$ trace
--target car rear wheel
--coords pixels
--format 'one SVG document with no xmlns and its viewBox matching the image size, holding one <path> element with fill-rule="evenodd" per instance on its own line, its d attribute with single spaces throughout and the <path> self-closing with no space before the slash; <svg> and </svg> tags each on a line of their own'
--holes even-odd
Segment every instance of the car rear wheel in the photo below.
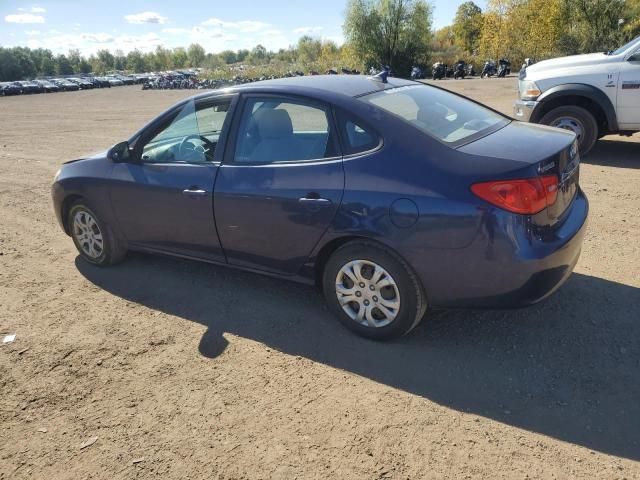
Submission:
<svg viewBox="0 0 640 480">
<path fill-rule="evenodd" d="M 586 155 L 593 147 L 598 138 L 598 126 L 595 117 L 588 111 L 581 107 L 570 105 L 556 108 L 545 114 L 540 121 L 541 124 L 547 125 L 571 131 L 575 133 L 577 137 L 579 146 L 579 150 L 582 155 Z"/>
<path fill-rule="evenodd" d="M 347 328 L 364 337 L 377 340 L 386 340 L 401 336 L 415 328 L 423 317 L 427 307 L 426 296 L 414 272 L 399 256 L 384 247 L 374 243 L 365 241 L 355 241 L 340 247 L 330 258 L 325 267 L 323 277 L 323 290 L 330 309 Z"/>
<path fill-rule="evenodd" d="M 78 200 L 71 205 L 67 218 L 69 232 L 80 255 L 88 262 L 98 266 L 108 266 L 116 264 L 122 261 L 126 255 L 126 250 L 118 241 L 109 226 L 102 222 L 84 200 Z"/>
</svg>

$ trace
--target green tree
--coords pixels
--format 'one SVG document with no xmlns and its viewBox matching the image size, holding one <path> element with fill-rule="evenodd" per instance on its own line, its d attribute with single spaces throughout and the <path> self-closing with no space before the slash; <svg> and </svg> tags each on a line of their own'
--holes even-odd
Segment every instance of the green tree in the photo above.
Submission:
<svg viewBox="0 0 640 480">
<path fill-rule="evenodd" d="M 80 71 L 81 55 L 79 49 L 70 49 L 66 56 L 73 71 L 72 73 L 76 73 Z"/>
<path fill-rule="evenodd" d="M 387 64 L 399 75 L 409 75 L 412 63 L 426 63 L 429 57 L 431 36 L 432 14 L 431 6 L 424 0 L 349 0 L 344 27 L 344 31 L 347 42 L 353 46 L 354 50 L 365 62 L 369 66 Z"/>
<path fill-rule="evenodd" d="M 95 61 L 93 64 L 93 70 L 100 73 L 104 73 L 114 69 L 114 57 L 108 50 L 102 49 L 96 53 Z"/>
<path fill-rule="evenodd" d="M 79 66 L 79 72 L 85 74 L 91 73 L 92 71 L 92 67 L 91 63 L 88 62 L 86 58 L 82 57 L 81 58 Z"/>
<path fill-rule="evenodd" d="M 620 29 L 619 20 L 623 19 L 627 5 L 626 0 L 566 0 L 569 14 L 576 18 L 573 30 L 578 40 L 578 48 L 583 52 L 590 52 L 603 51 L 613 48 L 620 43 Z"/>
<path fill-rule="evenodd" d="M 624 22 L 621 34 L 622 34 L 621 42 L 628 41 L 640 35 L 640 0 L 627 0 L 624 14 L 622 18 Z"/>
<path fill-rule="evenodd" d="M 189 59 L 187 53 L 185 49 L 181 47 L 174 49 L 172 53 L 172 60 L 173 68 L 177 68 L 179 69 L 184 68 L 187 66 Z"/>
<path fill-rule="evenodd" d="M 59 54 L 56 58 L 56 73 L 59 75 L 70 75 L 74 73 L 74 70 L 72 65 L 68 58 L 63 54 Z"/>
<path fill-rule="evenodd" d="M 114 69 L 120 71 L 126 70 L 127 63 L 127 59 L 122 50 L 119 49 L 115 51 L 114 58 Z"/>
<path fill-rule="evenodd" d="M 459 6 L 454 21 L 453 28 L 453 32 L 455 36 L 456 42 L 466 53 L 473 54 L 478 50 L 480 37 L 481 36 L 483 20 L 482 11 L 473 1 L 467 1 Z"/>
<path fill-rule="evenodd" d="M 297 46 L 297 58 L 303 65 L 308 66 L 318 61 L 322 53 L 322 43 L 319 39 L 315 39 L 307 35 L 300 37 Z"/>
<path fill-rule="evenodd" d="M 340 50 L 335 42 L 328 40 L 323 40 L 321 48 L 321 54 L 319 60 L 320 67 L 322 70 L 326 70 L 330 68 L 336 67 L 338 63 L 348 68 L 362 68 L 359 62 L 354 62 L 350 61 L 344 62 L 340 57 Z"/>
<path fill-rule="evenodd" d="M 154 53 L 153 58 L 153 62 L 154 70 L 159 71 L 164 71 L 172 69 L 171 55 L 171 51 L 161 46 L 157 46 Z"/>
<path fill-rule="evenodd" d="M 237 62 L 237 56 L 235 52 L 231 50 L 225 50 L 219 54 L 220 56 L 226 64 L 232 64 Z"/>
<path fill-rule="evenodd" d="M 247 58 L 248 62 L 254 65 L 259 65 L 263 64 L 268 63 L 268 53 L 266 49 L 263 45 L 259 44 L 252 49 Z"/>
<path fill-rule="evenodd" d="M 464 53 L 461 48 L 457 44 L 453 26 L 446 26 L 436 31 L 433 38 L 432 47 L 433 58 L 450 65 L 455 63 Z"/>
<path fill-rule="evenodd" d="M 188 62 L 188 66 L 193 67 L 201 67 L 205 59 L 206 55 L 204 48 L 198 44 L 191 44 L 188 48 L 187 52 Z"/>
<path fill-rule="evenodd" d="M 147 67 L 142 54 L 139 49 L 134 49 L 127 54 L 126 63 L 126 67 L 127 69 L 136 73 L 142 73 L 149 69 Z"/>
<path fill-rule="evenodd" d="M 55 74 L 56 70 L 56 65 L 55 61 L 52 56 L 45 56 L 42 60 L 40 68 L 40 74 L 44 76 L 51 76 Z"/>
<path fill-rule="evenodd" d="M 249 50 L 243 49 L 239 50 L 238 50 L 236 54 L 236 61 L 239 62 L 244 62 L 248 57 L 250 53 Z"/>
</svg>

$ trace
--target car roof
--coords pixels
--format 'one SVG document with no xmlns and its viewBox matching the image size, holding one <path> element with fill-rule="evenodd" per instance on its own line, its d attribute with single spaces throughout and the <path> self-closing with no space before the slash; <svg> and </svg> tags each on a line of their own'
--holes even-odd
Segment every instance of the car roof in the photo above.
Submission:
<svg viewBox="0 0 640 480">
<path fill-rule="evenodd" d="M 361 75 L 341 75 L 332 75 L 300 76 L 261 81 L 239 85 L 231 87 L 230 89 L 239 91 L 265 88 L 286 91 L 287 88 L 294 88 L 299 91 L 304 88 L 331 93 L 338 93 L 352 97 L 356 97 L 378 91 L 416 84 L 417 83 L 412 81 L 389 77 L 387 83 L 373 77 Z"/>
</svg>

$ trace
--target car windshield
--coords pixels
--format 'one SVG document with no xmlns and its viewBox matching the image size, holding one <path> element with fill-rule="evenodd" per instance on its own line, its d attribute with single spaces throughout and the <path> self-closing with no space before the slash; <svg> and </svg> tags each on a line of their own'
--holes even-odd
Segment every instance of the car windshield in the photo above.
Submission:
<svg viewBox="0 0 640 480">
<path fill-rule="evenodd" d="M 405 120 L 426 133 L 445 143 L 454 144 L 460 144 L 493 128 L 503 126 L 509 123 L 508 119 L 497 113 L 478 104 L 446 91 L 422 85 L 411 86 L 385 90 L 364 96 L 362 99 Z"/>
<path fill-rule="evenodd" d="M 610 53 L 610 55 L 618 55 L 623 53 L 628 49 L 634 44 L 639 42 L 640 40 L 640 36 L 639 36 L 634 39 L 616 50 Z"/>
</svg>

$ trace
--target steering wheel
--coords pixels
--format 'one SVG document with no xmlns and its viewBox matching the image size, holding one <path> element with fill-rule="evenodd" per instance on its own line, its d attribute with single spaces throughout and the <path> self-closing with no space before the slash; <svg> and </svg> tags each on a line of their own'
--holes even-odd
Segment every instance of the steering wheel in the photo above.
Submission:
<svg viewBox="0 0 640 480">
<path fill-rule="evenodd" d="M 195 152 L 198 152 L 207 155 L 211 151 L 215 149 L 215 143 L 212 142 L 205 137 L 198 134 L 192 134 L 185 136 L 179 145 L 178 151 L 178 155 L 182 158 L 187 158 Z M 202 144 L 198 145 L 195 144 L 190 141 L 195 139 L 202 142 Z"/>
</svg>

